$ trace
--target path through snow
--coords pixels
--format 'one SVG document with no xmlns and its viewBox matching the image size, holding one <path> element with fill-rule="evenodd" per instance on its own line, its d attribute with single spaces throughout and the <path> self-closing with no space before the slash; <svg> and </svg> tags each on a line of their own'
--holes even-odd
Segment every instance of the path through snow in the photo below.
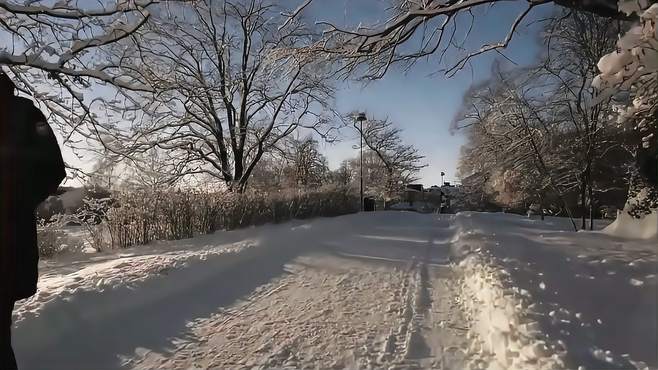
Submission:
<svg viewBox="0 0 658 370">
<path fill-rule="evenodd" d="M 457 286 L 449 262 L 449 224 L 438 217 L 408 213 L 375 213 L 284 225 L 276 225 L 239 231 L 193 241 L 198 245 L 175 249 L 165 254 L 156 248 L 145 254 L 126 255 L 120 259 L 88 264 L 76 271 L 45 271 L 40 296 L 19 306 L 15 345 L 23 369 L 106 369 L 306 368 L 462 368 L 467 328 L 455 299 Z"/>
<path fill-rule="evenodd" d="M 263 226 L 83 257 L 71 256 L 43 263 L 38 294 L 16 306 L 14 342 L 21 369 L 111 370 L 120 369 L 359 369 L 559 369 L 656 369 L 656 274 L 656 240 L 626 240 L 597 232 L 569 232 L 568 220 L 552 218 L 541 221 L 514 215 L 466 212 L 456 215 L 433 215 L 404 212 L 378 212 Z"/>
</svg>

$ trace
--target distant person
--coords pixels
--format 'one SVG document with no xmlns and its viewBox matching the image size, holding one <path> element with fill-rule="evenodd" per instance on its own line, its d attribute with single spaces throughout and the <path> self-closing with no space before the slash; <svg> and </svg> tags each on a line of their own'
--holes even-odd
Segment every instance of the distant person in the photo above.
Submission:
<svg viewBox="0 0 658 370">
<path fill-rule="evenodd" d="M 12 313 L 15 302 L 35 294 L 38 276 L 38 252 L 35 213 L 36 206 L 54 193 L 66 175 L 61 153 L 55 137 L 42 112 L 28 99 L 15 96 L 15 85 L 7 75 L 0 70 L 0 258 L 1 272 L 0 278 L 1 296 L 0 370 L 12 370 L 17 368 L 11 344 L 11 333 Z"/>
</svg>

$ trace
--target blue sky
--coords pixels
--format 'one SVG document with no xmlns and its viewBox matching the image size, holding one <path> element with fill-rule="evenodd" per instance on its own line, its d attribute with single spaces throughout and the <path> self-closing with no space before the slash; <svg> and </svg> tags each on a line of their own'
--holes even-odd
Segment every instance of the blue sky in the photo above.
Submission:
<svg viewBox="0 0 658 370">
<path fill-rule="evenodd" d="M 440 172 L 445 171 L 447 180 L 454 180 L 460 148 L 464 141 L 461 135 L 450 135 L 450 124 L 460 107 L 464 94 L 471 85 L 488 77 L 492 64 L 496 59 L 513 66 L 498 54 L 493 53 L 477 57 L 461 72 L 451 79 L 437 72 L 441 67 L 436 59 L 431 59 L 419 63 L 411 70 L 405 73 L 401 68 L 392 69 L 384 78 L 367 84 L 346 81 L 338 83 L 337 106 L 341 112 L 366 111 L 368 115 L 383 118 L 387 117 L 404 129 L 404 139 L 417 147 L 426 158 L 428 165 L 420 174 L 421 180 L 425 185 L 439 184 Z M 329 20 L 335 23 L 354 26 L 362 22 L 366 23 L 383 19 L 383 11 L 389 2 L 385 0 L 335 0 L 331 1 L 315 1 L 303 14 L 310 19 Z M 501 41 L 519 12 L 524 9 L 526 2 L 501 2 L 490 8 L 484 8 L 474 12 L 476 24 L 469 37 L 466 45 L 476 49 L 484 43 Z M 533 62 L 540 51 L 539 32 L 541 27 L 534 21 L 550 15 L 554 10 L 551 4 L 535 8 L 514 37 L 510 46 L 503 51 L 504 55 L 519 65 L 526 65 Z M 351 148 L 357 141 L 357 134 L 347 130 L 342 133 L 345 140 L 337 144 L 325 144 L 323 148 L 329 159 L 330 166 L 335 169 L 342 160 L 355 156 L 357 151 Z M 447 58 L 457 58 L 456 53 L 447 54 Z"/>
</svg>

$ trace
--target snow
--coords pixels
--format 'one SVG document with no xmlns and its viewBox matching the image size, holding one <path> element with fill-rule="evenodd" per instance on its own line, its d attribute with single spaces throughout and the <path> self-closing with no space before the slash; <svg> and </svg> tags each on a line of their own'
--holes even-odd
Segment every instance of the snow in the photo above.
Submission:
<svg viewBox="0 0 658 370">
<path fill-rule="evenodd" d="M 382 212 L 327 219 L 263 226 L 95 255 L 71 255 L 43 264 L 37 295 L 16 305 L 14 343 L 22 369 L 64 368 L 71 369 L 167 368 L 172 369 L 200 367 L 235 368 L 256 366 L 296 368 L 300 367 L 351 368 L 367 366 L 401 368 L 439 366 L 462 367 L 465 326 L 454 300 L 455 280 L 448 265 L 450 230 L 447 223 L 429 215 L 401 212 Z"/>
<path fill-rule="evenodd" d="M 647 215 L 640 219 L 636 219 L 624 211 L 619 211 L 616 220 L 603 230 L 608 234 L 626 238 L 655 239 L 658 235 L 658 211 L 654 210 L 651 214 Z"/>
<path fill-rule="evenodd" d="M 463 307 L 482 343 L 483 353 L 492 368 L 510 369 L 547 368 L 606 368 L 618 369 L 656 367 L 658 343 L 656 337 L 656 240 L 629 240 L 599 232 L 569 232 L 568 220 L 548 217 L 545 222 L 507 214 L 462 213 L 457 215 L 455 223 L 461 230 L 454 243 L 457 254 L 467 256 L 459 263 L 463 271 L 462 292 Z"/>
<path fill-rule="evenodd" d="M 644 215 L 640 218 L 635 218 L 628 213 L 628 210 L 638 206 L 645 199 L 650 196 L 647 187 L 639 191 L 634 197 L 630 197 L 627 201 L 623 211 L 618 211 L 616 220 L 602 231 L 608 234 L 625 238 L 638 239 L 654 239 L 658 238 L 658 210 L 654 210 L 649 214 Z"/>
<path fill-rule="evenodd" d="M 650 116 L 649 102 L 655 101 L 656 93 L 656 82 L 658 78 L 658 28 L 656 24 L 658 20 L 658 4 L 649 5 L 649 1 L 619 0 L 618 5 L 619 9 L 627 14 L 638 13 L 640 17 L 640 22 L 629 30 L 617 42 L 617 50 L 603 56 L 597 65 L 601 73 L 592 81 L 592 86 L 600 91 L 595 103 L 601 103 L 620 91 L 631 91 L 635 97 L 632 105 L 620 108 L 618 119 L 620 123 L 630 121 L 634 116 L 639 122 L 648 112 Z"/>
<path fill-rule="evenodd" d="M 647 8 L 649 4 L 649 0 L 618 0 L 618 9 L 628 15 L 630 15 L 637 12 L 638 13 L 643 9 Z"/>
<path fill-rule="evenodd" d="M 444 215 L 389 211 L 367 213 L 262 226 L 98 254 L 69 254 L 43 262 L 37 295 L 16 305 L 14 343 L 21 369 L 65 368 L 74 369 L 337 368 L 469 368 L 478 369 L 631 368 L 656 367 L 656 240 L 626 239 L 599 231 L 571 233 L 569 220 L 548 217 L 543 221 L 509 214 L 465 213 Z"/>
</svg>

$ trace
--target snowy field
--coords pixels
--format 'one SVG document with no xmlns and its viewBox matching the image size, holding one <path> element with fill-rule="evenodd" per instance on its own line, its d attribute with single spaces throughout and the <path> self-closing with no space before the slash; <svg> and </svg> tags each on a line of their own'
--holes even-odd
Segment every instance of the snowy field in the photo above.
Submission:
<svg viewBox="0 0 658 370">
<path fill-rule="evenodd" d="M 111 253 L 65 255 L 42 263 L 38 295 L 16 305 L 14 343 L 21 369 L 177 369 L 328 368 L 451 369 L 474 368 L 507 369 L 578 368 L 595 369 L 656 368 L 656 240 L 627 240 L 596 232 L 571 232 L 565 219 L 533 220 L 516 215 L 473 213 L 442 215 L 407 212 L 378 212 L 250 228 L 174 242 L 162 242 Z"/>
</svg>

